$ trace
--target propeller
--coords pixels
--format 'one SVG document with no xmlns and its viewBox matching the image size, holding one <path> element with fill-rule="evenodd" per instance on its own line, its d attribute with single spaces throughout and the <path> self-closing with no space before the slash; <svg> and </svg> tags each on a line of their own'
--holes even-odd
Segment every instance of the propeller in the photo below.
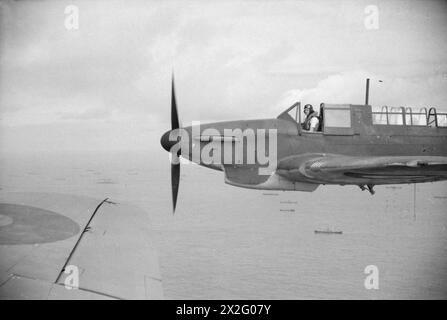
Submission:
<svg viewBox="0 0 447 320">
<path fill-rule="evenodd" d="M 172 131 L 180 128 L 177 107 L 175 92 L 174 78 L 174 74 L 172 75 L 171 92 L 171 130 L 167 131 L 161 138 L 161 144 L 164 149 L 170 152 L 172 147 L 178 142 L 176 141 L 171 141 L 169 138 L 170 134 Z M 180 179 L 180 160 L 175 163 L 171 161 L 171 187 L 172 193 L 173 213 L 175 213 L 176 206 Z M 177 156 L 180 156 L 180 148 L 177 153 Z"/>
<path fill-rule="evenodd" d="M 180 127 L 179 123 L 177 107 L 176 101 L 175 90 L 174 78 L 174 74 L 172 75 L 171 90 L 171 130 L 177 129 Z"/>
</svg>

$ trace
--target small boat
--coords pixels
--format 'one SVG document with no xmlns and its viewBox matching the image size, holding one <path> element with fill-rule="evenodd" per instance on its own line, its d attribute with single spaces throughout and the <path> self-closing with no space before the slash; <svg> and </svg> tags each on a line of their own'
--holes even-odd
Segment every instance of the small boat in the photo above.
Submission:
<svg viewBox="0 0 447 320">
<path fill-rule="evenodd" d="M 314 233 L 317 234 L 340 234 L 344 233 L 340 230 L 333 230 L 328 229 L 324 230 L 314 230 Z"/>
</svg>

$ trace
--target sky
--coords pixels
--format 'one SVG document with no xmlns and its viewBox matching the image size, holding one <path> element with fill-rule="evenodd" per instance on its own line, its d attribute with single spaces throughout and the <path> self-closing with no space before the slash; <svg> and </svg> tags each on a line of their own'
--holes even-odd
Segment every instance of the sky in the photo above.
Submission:
<svg viewBox="0 0 447 320">
<path fill-rule="evenodd" d="M 205 122 L 257 118 L 273 118 L 295 101 L 317 105 L 321 102 L 363 104 L 366 77 L 371 78 L 370 103 L 374 106 L 434 106 L 447 112 L 447 5 L 442 1 L 374 1 L 180 1 L 0 1 L 0 147 L 3 152 L 114 151 L 159 150 L 159 138 L 170 126 L 170 80 L 174 70 L 179 112 L 182 124 L 188 125 L 193 121 Z M 67 28 L 67 20 L 73 11 L 66 12 L 67 5 L 78 8 L 78 28 Z M 378 10 L 372 18 L 370 5 Z"/>
</svg>

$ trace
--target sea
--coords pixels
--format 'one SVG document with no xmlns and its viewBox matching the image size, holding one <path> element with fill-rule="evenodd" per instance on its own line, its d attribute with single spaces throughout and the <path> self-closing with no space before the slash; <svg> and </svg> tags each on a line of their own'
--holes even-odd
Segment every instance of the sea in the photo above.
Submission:
<svg viewBox="0 0 447 320">
<path fill-rule="evenodd" d="M 354 186 L 321 186 L 313 193 L 252 190 L 230 186 L 224 183 L 223 173 L 192 164 L 182 164 L 181 178 L 177 209 L 174 215 L 172 210 L 170 180 L 170 165 L 167 152 L 142 150 L 113 152 L 90 151 L 68 152 L 33 152 L 17 154 L 0 153 L 0 191 L 32 191 L 66 193 L 131 203 L 148 213 L 153 234 L 152 238 L 158 252 L 165 299 L 447 299 L 447 182 L 408 185 L 376 186 L 375 196 Z M 343 234 L 315 233 L 315 230 L 337 230 Z M 371 276 L 374 276 L 374 287 L 370 286 Z"/>
</svg>

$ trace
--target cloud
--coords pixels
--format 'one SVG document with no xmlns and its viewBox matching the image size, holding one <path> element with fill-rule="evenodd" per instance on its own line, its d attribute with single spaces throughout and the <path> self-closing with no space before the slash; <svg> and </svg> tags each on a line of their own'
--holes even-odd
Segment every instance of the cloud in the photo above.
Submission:
<svg viewBox="0 0 447 320">
<path fill-rule="evenodd" d="M 71 112 L 59 113 L 59 119 L 64 120 L 95 120 L 107 118 L 111 115 L 111 110 L 104 108 L 98 108 L 94 109 L 90 109 L 79 112 Z"/>
<path fill-rule="evenodd" d="M 285 92 L 277 104 L 278 107 L 292 104 L 295 102 L 300 101 L 318 106 L 322 103 L 334 103 L 363 104 L 365 100 L 366 78 L 370 78 L 370 95 L 369 102 L 373 108 L 380 108 L 385 105 L 392 106 L 407 106 L 419 108 L 422 107 L 435 106 L 439 110 L 447 111 L 447 109 L 444 103 L 446 96 L 445 90 L 447 85 L 447 79 L 440 75 L 435 76 L 428 78 L 417 79 L 407 78 L 389 78 L 383 75 L 377 75 L 367 71 L 361 70 L 348 72 L 331 75 L 319 82 L 315 87 L 303 89 L 296 89 Z"/>
</svg>

